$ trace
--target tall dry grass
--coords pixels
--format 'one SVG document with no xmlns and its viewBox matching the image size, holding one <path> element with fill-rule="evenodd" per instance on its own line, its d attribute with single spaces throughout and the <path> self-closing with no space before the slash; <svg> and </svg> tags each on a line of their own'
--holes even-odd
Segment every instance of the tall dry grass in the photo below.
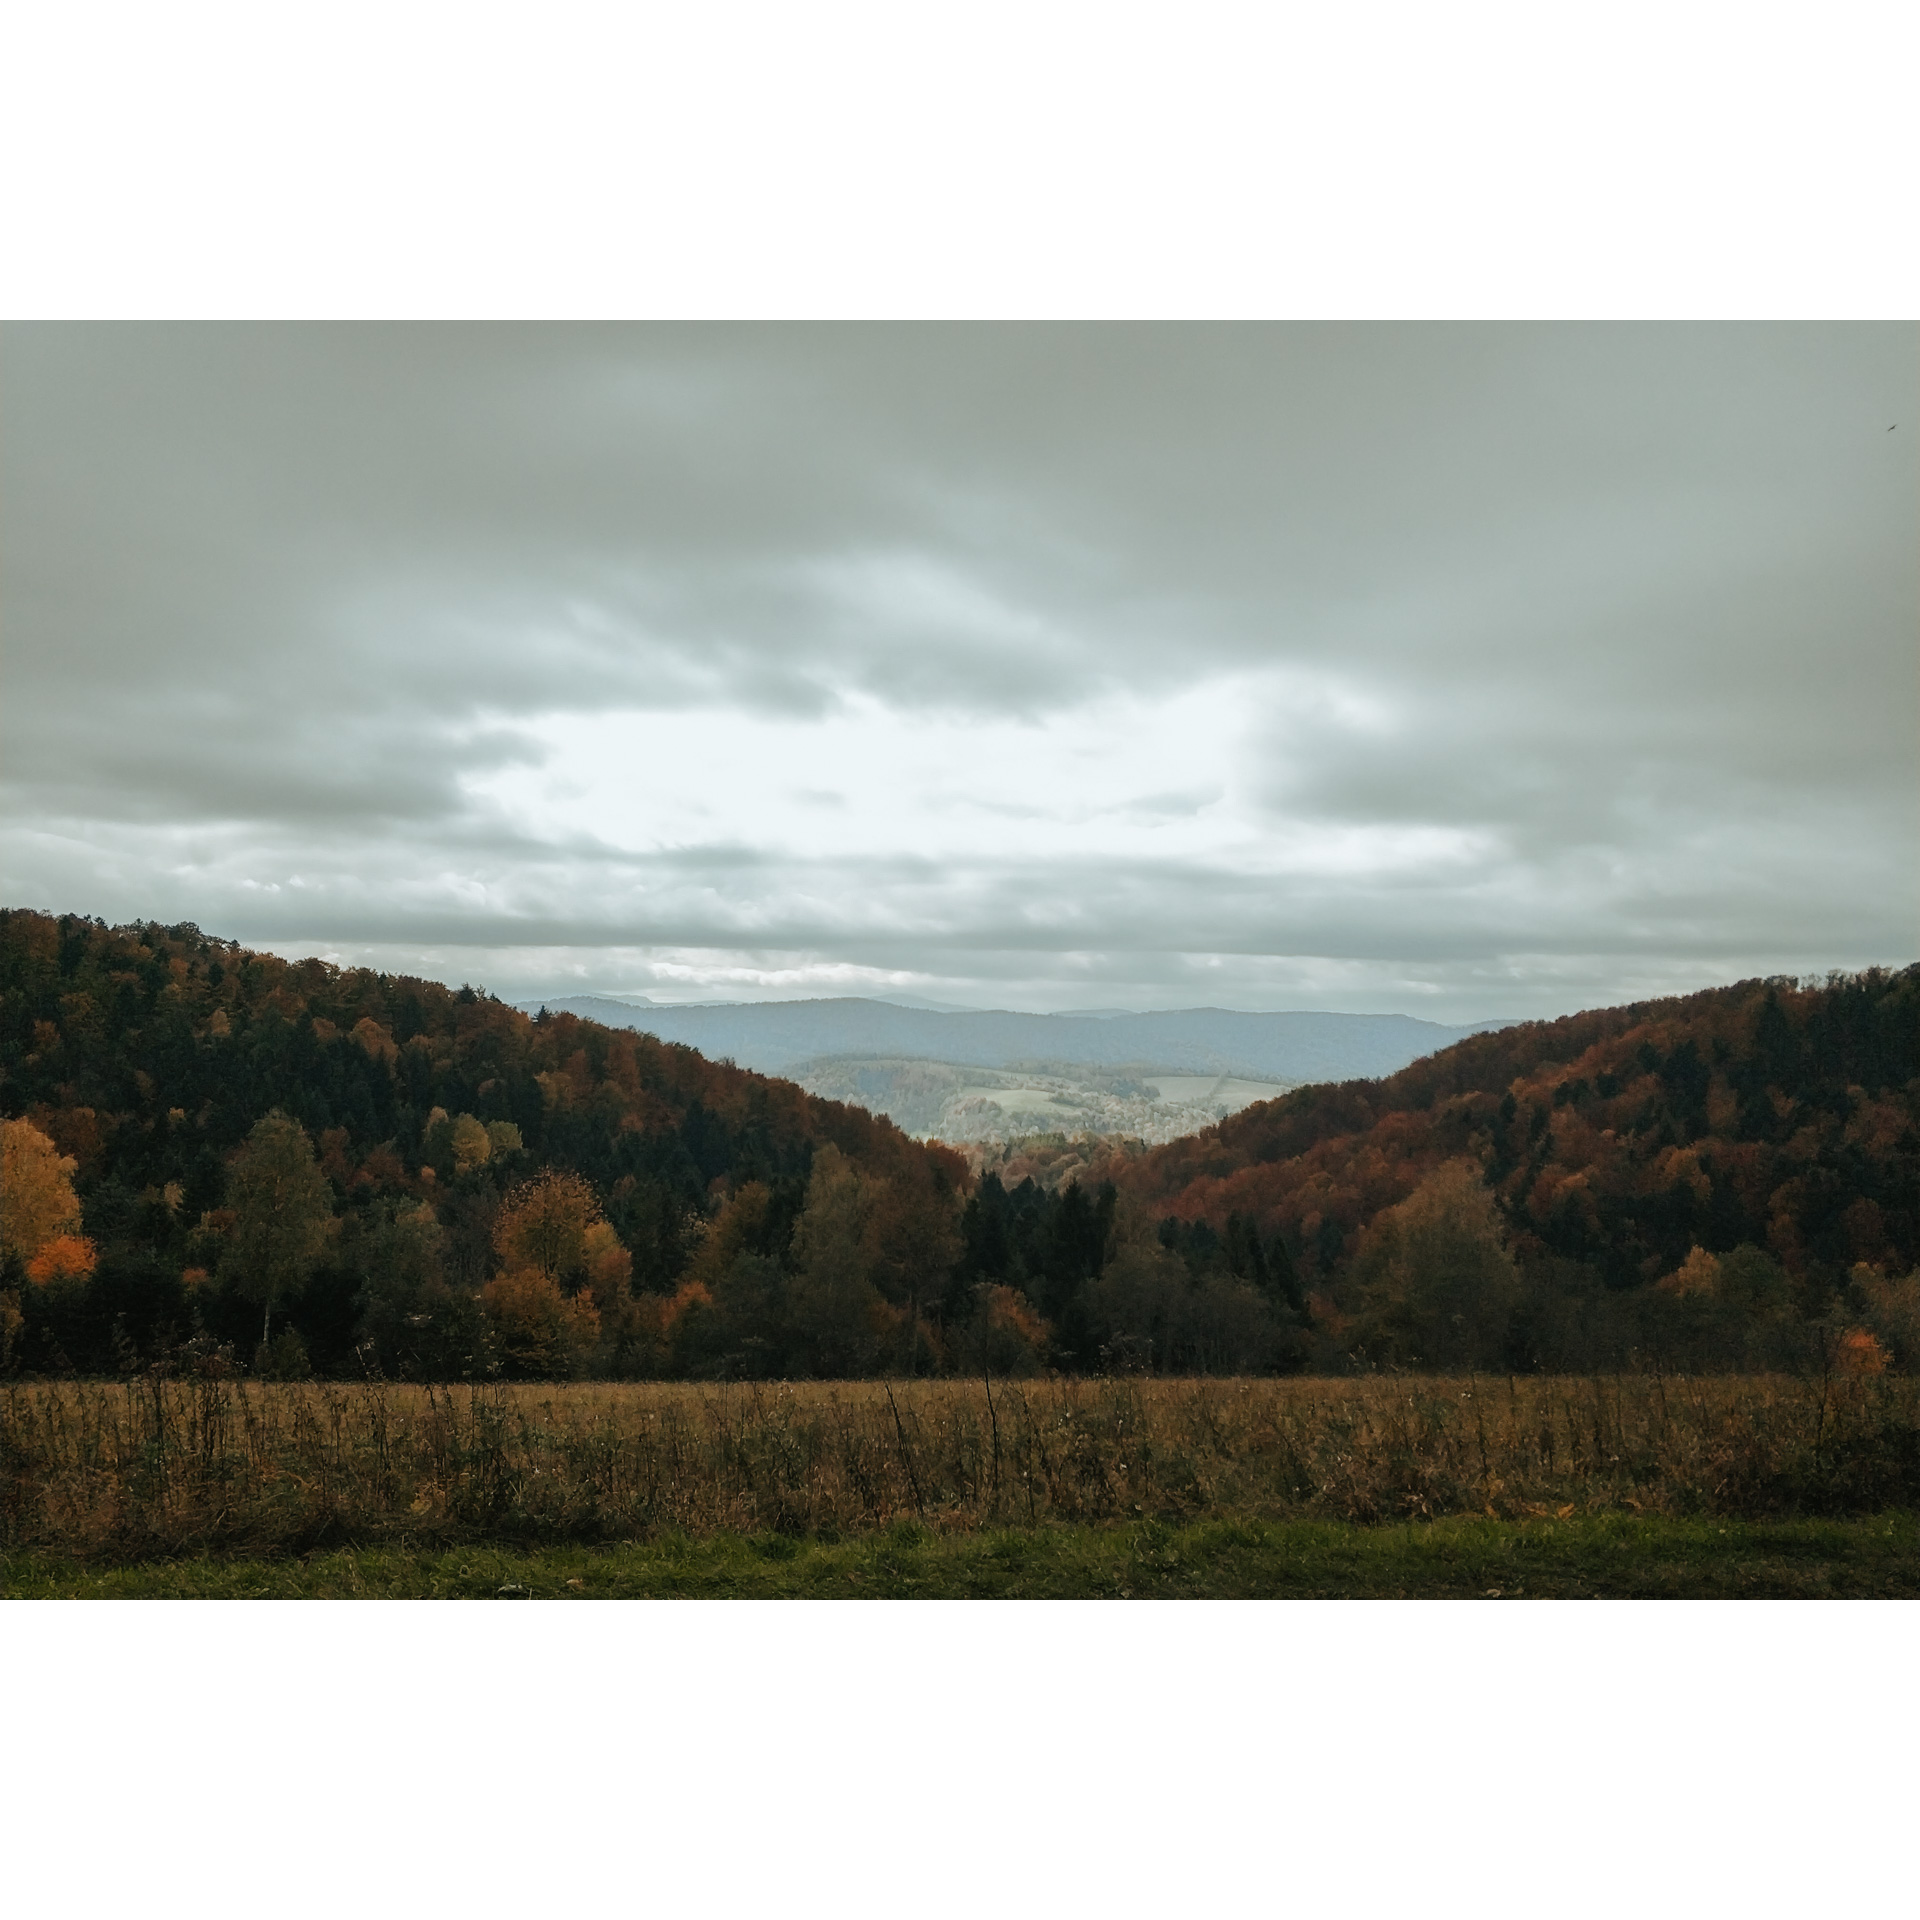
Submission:
<svg viewBox="0 0 1920 1920">
<path fill-rule="evenodd" d="M 845 1534 L 913 1515 L 941 1529 L 1203 1515 L 1308 1516 L 1375 1522 L 1470 1512 L 1512 1516 L 1607 1510 L 1753 1515 L 1881 1510 L 1920 1504 L 1920 1382 L 1899 1378 L 1161 1380 L 817 1384 L 492 1386 L 274 1385 L 224 1377 L 168 1378 L 157 1372 L 125 1383 L 14 1384 L 0 1392 L 0 1540 L 115 1559 L 225 1550 L 290 1551 L 349 1541 L 624 1539 L 665 1529 Z"/>
</svg>

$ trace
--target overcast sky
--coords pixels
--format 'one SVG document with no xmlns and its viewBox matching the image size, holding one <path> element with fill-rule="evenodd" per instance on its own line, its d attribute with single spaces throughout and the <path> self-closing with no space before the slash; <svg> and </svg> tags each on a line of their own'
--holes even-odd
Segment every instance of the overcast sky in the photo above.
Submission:
<svg viewBox="0 0 1920 1920">
<path fill-rule="evenodd" d="M 1558 1012 L 1746 976 L 1914 959 L 1920 786 L 1920 329 L 1910 326 L 131 327 L 10 326 L 0 338 L 0 888 L 8 904 L 178 922 L 271 948 L 527 992 L 600 991 L 692 1000 L 898 991 L 974 1005 L 1392 1009 L 1448 1020 Z"/>
</svg>

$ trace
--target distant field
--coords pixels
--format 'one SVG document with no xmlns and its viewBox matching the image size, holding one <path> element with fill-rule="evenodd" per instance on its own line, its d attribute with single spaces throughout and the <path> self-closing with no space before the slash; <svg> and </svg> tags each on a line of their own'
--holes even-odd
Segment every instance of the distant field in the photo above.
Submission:
<svg viewBox="0 0 1920 1920">
<path fill-rule="evenodd" d="M 1162 1099 L 1170 1103 L 1189 1104 L 1235 1112 L 1255 1102 L 1278 1098 L 1296 1083 L 1254 1080 L 1228 1076 L 1212 1077 L 1201 1075 L 1154 1075 L 1146 1077 Z"/>
<path fill-rule="evenodd" d="M 613 1550 L 634 1580 L 680 1591 L 661 1569 L 677 1555 L 723 1588 L 751 1558 L 865 1575 L 904 1540 L 927 1564 L 928 1591 L 986 1590 L 1003 1536 L 1027 1537 L 1053 1591 L 1093 1590 L 1149 1536 L 1220 1548 L 1219 1564 L 1184 1562 L 1200 1591 L 1335 1591 L 1344 1565 L 1365 1590 L 1425 1590 L 1406 1569 L 1416 1548 L 1367 1544 L 1384 1529 L 1427 1540 L 1432 1523 L 1499 1523 L 1462 1565 L 1482 1566 L 1489 1541 L 1604 1540 L 1640 1538 L 1663 1568 L 1646 1591 L 1739 1591 L 1725 1564 L 1686 1587 L 1689 1540 L 1714 1553 L 1712 1526 L 1846 1522 L 1920 1511 L 1920 1383 L 1891 1376 L 1822 1384 L 1773 1378 L 1685 1379 L 1106 1380 L 879 1382 L 782 1385 L 268 1386 L 230 1380 L 14 1385 L 0 1395 L 0 1542 L 13 1592 L 106 1578 L 108 1569 L 194 1563 L 279 1565 L 298 1555 L 373 1556 L 394 1591 L 472 1548 L 539 1561 Z M 1894 1591 L 1893 1561 L 1914 1572 L 1907 1533 L 1849 1535 L 1871 1566 L 1848 1591 Z M 1555 1561 L 1562 1590 L 1599 1590 L 1592 1564 Z M 1289 1541 L 1321 1540 L 1307 1571 L 1282 1579 Z M 1603 1523 L 1654 1525 L 1645 1537 L 1577 1531 Z M 1792 1591 L 1819 1589 L 1818 1566 L 1807 1561 Z"/>
<path fill-rule="evenodd" d="M 1276 1098 L 1292 1084 L 1215 1074 L 1169 1074 L 1065 1068 L 1057 1064 L 989 1070 L 950 1062 L 829 1057 L 802 1063 L 793 1069 L 795 1080 L 809 1092 L 885 1114 L 910 1133 L 956 1144 L 1013 1139 L 1048 1132 L 1085 1132 L 1132 1137 L 1154 1145 L 1196 1132 L 1258 1100 Z"/>
<path fill-rule="evenodd" d="M 1287 1084 L 1208 1075 L 1148 1075 L 1141 1078 L 1169 1108 L 1188 1108 L 1209 1119 L 1240 1110 L 1257 1101 L 1276 1098 L 1290 1089 Z M 1000 1085 L 962 1084 L 955 1097 L 960 1100 L 992 1100 L 1006 1113 L 1028 1116 L 1055 1128 L 1063 1124 L 1062 1115 L 1094 1104 L 1100 1089 L 1081 1087 L 1072 1082 L 1051 1079 L 1008 1085 L 1015 1077 L 1008 1074 Z"/>
</svg>

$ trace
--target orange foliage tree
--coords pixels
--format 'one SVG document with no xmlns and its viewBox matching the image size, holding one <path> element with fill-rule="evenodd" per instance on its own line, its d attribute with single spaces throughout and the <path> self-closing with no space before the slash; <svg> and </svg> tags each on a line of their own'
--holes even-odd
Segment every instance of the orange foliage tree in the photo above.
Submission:
<svg viewBox="0 0 1920 1920">
<path fill-rule="evenodd" d="M 964 1372 L 1019 1376 L 1036 1374 L 1043 1365 L 1052 1340 L 1052 1329 L 1023 1292 L 1000 1283 L 982 1283 L 976 1290 L 974 1311 L 956 1332 L 954 1360 Z"/>
<path fill-rule="evenodd" d="M 92 1241 L 84 1236 L 61 1234 L 46 1242 L 26 1263 L 27 1277 L 36 1284 L 45 1286 L 65 1281 L 84 1279 L 92 1273 L 97 1262 L 96 1250 Z"/>
<path fill-rule="evenodd" d="M 59 1279 L 85 1277 L 96 1263 L 93 1244 L 79 1233 L 81 1208 L 71 1182 L 77 1162 L 61 1154 L 53 1141 L 25 1119 L 0 1122 L 0 1251 L 20 1258 L 30 1279 L 44 1285 Z"/>
</svg>

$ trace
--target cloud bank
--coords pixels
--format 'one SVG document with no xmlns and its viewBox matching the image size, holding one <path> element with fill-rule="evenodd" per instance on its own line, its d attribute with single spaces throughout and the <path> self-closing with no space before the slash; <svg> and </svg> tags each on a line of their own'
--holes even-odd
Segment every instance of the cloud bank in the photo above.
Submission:
<svg viewBox="0 0 1920 1920">
<path fill-rule="evenodd" d="M 1913 326 L 8 327 L 0 337 L 1 886 L 10 903 L 200 924 L 255 943 L 526 992 L 597 991 L 692 999 L 902 990 L 975 1005 L 1321 1007 L 1464 1020 L 1562 1010 L 1740 976 L 1912 959 L 1920 723 L 1920 433 Z"/>
</svg>

